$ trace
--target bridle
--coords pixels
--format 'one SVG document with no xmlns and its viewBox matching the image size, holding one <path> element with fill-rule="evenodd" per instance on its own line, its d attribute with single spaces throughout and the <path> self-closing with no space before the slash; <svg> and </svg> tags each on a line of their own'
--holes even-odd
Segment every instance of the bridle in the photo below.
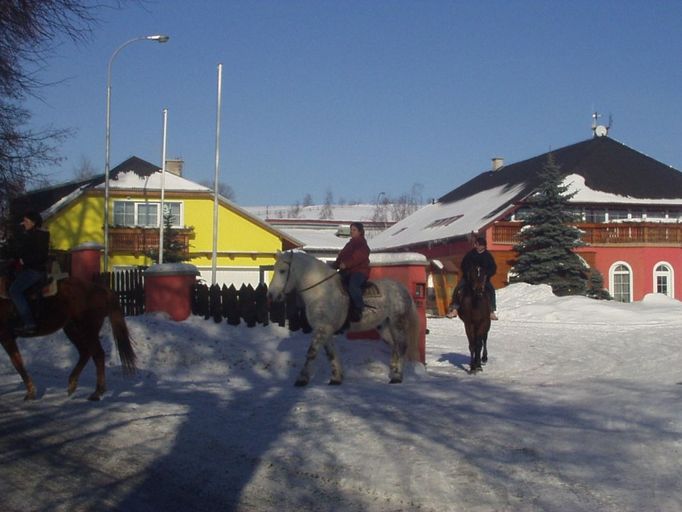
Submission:
<svg viewBox="0 0 682 512">
<path fill-rule="evenodd" d="M 468 277 L 469 285 L 476 296 L 482 296 L 485 292 L 485 288 L 486 276 L 481 267 L 477 266 L 474 271 L 472 271 Z M 475 279 L 471 279 L 471 277 L 475 277 Z"/>
<path fill-rule="evenodd" d="M 309 286 L 296 290 L 299 294 L 309 290 L 314 288 L 339 274 L 338 272 L 334 271 L 329 275 L 313 284 Z M 287 287 L 291 273 L 293 265 L 294 258 L 294 254 L 290 252 L 291 256 L 291 259 L 288 263 L 288 269 L 287 276 L 283 288 L 284 293 L 290 293 L 291 290 L 287 292 Z"/>
</svg>

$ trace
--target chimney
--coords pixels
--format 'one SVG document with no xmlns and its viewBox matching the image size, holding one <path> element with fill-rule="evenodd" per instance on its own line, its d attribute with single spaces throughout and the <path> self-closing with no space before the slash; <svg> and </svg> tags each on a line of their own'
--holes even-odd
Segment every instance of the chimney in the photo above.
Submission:
<svg viewBox="0 0 682 512">
<path fill-rule="evenodd" d="M 496 171 L 503 167 L 504 165 L 504 158 L 500 157 L 493 157 L 492 160 L 492 171 Z"/>
<path fill-rule="evenodd" d="M 181 177 L 184 163 L 182 159 L 177 158 L 175 159 L 170 159 L 166 160 L 166 171 Z"/>
</svg>

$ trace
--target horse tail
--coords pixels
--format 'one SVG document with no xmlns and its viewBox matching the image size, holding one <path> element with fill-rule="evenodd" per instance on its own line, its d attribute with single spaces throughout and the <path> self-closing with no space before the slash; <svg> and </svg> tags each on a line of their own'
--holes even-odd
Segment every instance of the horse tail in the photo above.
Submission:
<svg viewBox="0 0 682 512">
<path fill-rule="evenodd" d="M 129 375 L 133 375 L 136 370 L 136 357 L 133 346 L 134 342 L 130 336 L 121 306 L 115 293 L 111 289 L 107 290 L 108 296 L 108 306 L 110 323 L 123 369 L 124 374 Z"/>
<path fill-rule="evenodd" d="M 420 357 L 419 344 L 421 324 L 415 301 L 410 297 L 410 304 L 407 318 L 408 322 L 407 331 L 407 345 L 406 356 L 408 361 L 413 361 L 420 362 Z"/>
</svg>

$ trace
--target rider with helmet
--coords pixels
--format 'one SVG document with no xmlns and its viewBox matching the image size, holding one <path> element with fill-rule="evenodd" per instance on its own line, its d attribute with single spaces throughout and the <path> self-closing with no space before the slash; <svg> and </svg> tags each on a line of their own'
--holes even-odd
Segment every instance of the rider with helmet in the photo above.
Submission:
<svg viewBox="0 0 682 512">
<path fill-rule="evenodd" d="M 50 235 L 48 231 L 40 229 L 42 225 L 42 217 L 38 212 L 30 210 L 25 213 L 20 224 L 24 229 L 18 241 L 18 246 L 15 251 L 15 256 L 22 264 L 21 270 L 17 273 L 14 280 L 9 289 L 9 295 L 14 303 L 24 325 L 15 330 L 18 335 L 25 336 L 35 334 L 37 328 L 25 292 L 46 277 Z"/>
<path fill-rule="evenodd" d="M 351 238 L 338 255 L 334 263 L 334 267 L 340 270 L 342 279 L 348 291 L 351 303 L 351 307 L 349 317 L 350 321 L 356 322 L 360 320 L 364 306 L 362 294 L 362 288 L 369 276 L 369 260 L 370 250 L 364 236 L 364 227 L 362 223 L 353 221 L 350 225 L 350 232 Z"/>
<path fill-rule="evenodd" d="M 487 277 L 485 285 L 486 291 L 490 299 L 491 311 L 490 316 L 491 320 L 497 320 L 496 309 L 496 297 L 495 290 L 490 281 L 491 277 L 496 274 L 497 267 L 493 257 L 487 249 L 487 240 L 483 237 L 478 237 L 474 240 L 473 247 L 464 257 L 461 263 L 461 279 L 453 292 L 451 304 L 447 316 L 450 318 L 456 317 L 460 304 L 459 298 L 461 290 L 464 288 L 468 274 L 472 267 L 479 265 Z"/>
</svg>

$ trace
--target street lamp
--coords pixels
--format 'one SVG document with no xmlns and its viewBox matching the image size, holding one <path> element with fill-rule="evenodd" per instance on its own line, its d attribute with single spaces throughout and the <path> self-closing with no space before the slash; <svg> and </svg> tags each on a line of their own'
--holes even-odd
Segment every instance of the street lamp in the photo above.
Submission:
<svg viewBox="0 0 682 512">
<path fill-rule="evenodd" d="M 106 101 L 106 119 L 105 142 L 105 166 L 104 170 L 105 176 L 104 209 L 104 271 L 108 272 L 109 244 L 109 182 L 110 160 L 110 133 L 111 101 L 111 75 L 112 65 L 115 58 L 122 49 L 131 44 L 138 41 L 155 41 L 163 44 L 169 40 L 169 36 L 159 34 L 136 37 L 125 42 L 116 49 L 111 56 L 108 63 Z"/>
</svg>

